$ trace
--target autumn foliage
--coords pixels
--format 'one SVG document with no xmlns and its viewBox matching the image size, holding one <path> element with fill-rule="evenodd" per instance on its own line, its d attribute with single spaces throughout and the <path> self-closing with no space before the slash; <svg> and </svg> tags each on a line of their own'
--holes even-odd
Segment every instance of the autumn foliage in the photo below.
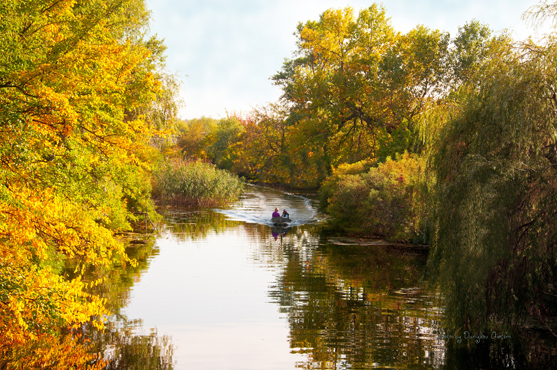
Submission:
<svg viewBox="0 0 557 370">
<path fill-rule="evenodd" d="M 411 241 L 423 236 L 427 219 L 427 206 L 423 191 L 425 162 L 417 156 L 405 153 L 394 159 L 388 158 L 385 162 L 375 166 L 368 162 L 360 162 L 350 165 L 342 165 L 335 169 L 332 176 L 323 182 L 321 190 L 321 204 L 331 216 L 331 223 L 333 227 L 355 234 L 376 236 L 398 241 Z"/>
<path fill-rule="evenodd" d="M 56 369 L 96 367 L 103 364 L 86 353 L 87 343 L 78 333 L 88 325 L 103 326 L 102 317 L 107 314 L 102 299 L 86 293 L 80 272 L 88 265 L 108 266 L 116 260 L 129 263 L 121 243 L 114 238 L 113 231 L 128 228 L 134 211 L 152 212 L 148 182 L 149 140 L 155 134 L 162 136 L 160 121 L 155 125 L 145 119 L 157 106 L 156 101 L 164 92 L 160 71 L 163 46 L 155 39 L 145 40 L 141 33 L 148 16 L 142 1 L 60 0 L 8 0 L 0 3 L 0 121 L 2 133 L 0 141 L 0 367 L 11 369 L 51 368 Z M 60 273 L 64 262 L 70 259 L 76 263 L 76 274 L 71 278 Z"/>
</svg>

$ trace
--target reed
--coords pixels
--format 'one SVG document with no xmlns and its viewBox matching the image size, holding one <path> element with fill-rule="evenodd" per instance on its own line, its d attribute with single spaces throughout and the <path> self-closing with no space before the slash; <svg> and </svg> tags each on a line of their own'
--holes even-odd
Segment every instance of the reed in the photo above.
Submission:
<svg viewBox="0 0 557 370">
<path fill-rule="evenodd" d="M 160 204 L 176 206 L 222 206 L 237 200 L 243 189 L 243 182 L 236 176 L 226 171 L 218 169 L 212 164 L 199 161 L 188 161 L 180 159 L 173 159 L 160 163 L 153 173 L 153 196 Z"/>
</svg>

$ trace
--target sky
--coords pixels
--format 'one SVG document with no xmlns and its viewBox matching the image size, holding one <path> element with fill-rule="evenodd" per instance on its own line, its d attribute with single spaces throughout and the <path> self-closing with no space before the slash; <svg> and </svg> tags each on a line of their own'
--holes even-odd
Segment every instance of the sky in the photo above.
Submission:
<svg viewBox="0 0 557 370">
<path fill-rule="evenodd" d="M 253 109 L 277 101 L 281 94 L 281 88 L 273 85 L 270 77 L 280 70 L 285 58 L 291 58 L 296 46 L 294 32 L 298 23 L 310 20 L 318 20 L 321 13 L 330 8 L 344 8 L 350 5 L 355 11 L 372 5 L 372 1 L 353 0 L 349 2 L 340 0 L 146 0 L 151 13 L 150 33 L 162 38 L 167 48 L 167 70 L 175 75 L 182 82 L 181 95 L 184 104 L 178 113 L 182 120 L 201 117 L 223 118 L 232 113 L 246 114 Z M 405 33 L 419 25 L 448 32 L 455 36 L 459 27 L 474 19 L 489 26 L 495 32 L 510 30 L 516 39 L 523 39 L 535 32 L 521 19 L 522 13 L 539 2 L 535 0 L 386 0 L 378 3 L 383 4 L 395 30 Z"/>
</svg>

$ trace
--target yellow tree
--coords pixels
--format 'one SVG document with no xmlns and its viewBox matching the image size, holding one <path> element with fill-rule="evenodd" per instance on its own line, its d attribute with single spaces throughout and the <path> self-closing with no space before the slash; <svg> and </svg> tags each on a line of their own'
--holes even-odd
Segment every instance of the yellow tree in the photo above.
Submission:
<svg viewBox="0 0 557 370">
<path fill-rule="evenodd" d="M 0 45 L 3 52 L 0 57 L 0 251 L 0 368 L 55 368 L 84 367 L 92 360 L 84 355 L 84 343 L 71 334 L 63 340 L 61 328 L 71 328 L 73 334 L 94 316 L 96 326 L 102 326 L 101 317 L 107 313 L 100 298 L 85 294 L 79 271 L 74 278 L 60 276 L 60 267 L 66 259 L 75 259 L 81 267 L 88 265 L 110 265 L 116 259 L 127 261 L 122 245 L 113 238 L 113 229 L 129 227 L 130 211 L 149 211 L 147 176 L 150 138 L 163 126 L 158 119 L 156 127 L 144 117 L 157 110 L 157 103 L 164 94 L 161 89 L 160 58 L 162 45 L 154 39 L 145 41 L 141 35 L 148 16 L 142 0 L 7 0 L 0 3 Z"/>
<path fill-rule="evenodd" d="M 352 8 L 326 10 L 318 20 L 299 24 L 296 34 L 298 41 L 297 58 L 286 62 L 282 70 L 273 77 L 276 84 L 284 88 L 283 98 L 291 104 L 299 119 L 298 125 L 305 126 L 300 132 L 310 138 L 312 144 L 321 143 L 323 158 L 329 170 L 335 165 L 345 162 L 354 162 L 371 157 L 382 158 L 409 149 L 414 121 L 443 90 L 448 58 L 449 38 L 447 34 L 420 26 L 406 34 L 401 34 L 393 29 L 384 9 L 375 4 L 355 15 Z"/>
<path fill-rule="evenodd" d="M 217 124 L 217 120 L 212 118 L 202 117 L 197 119 L 193 119 L 186 121 L 181 121 L 178 128 L 176 144 L 182 154 L 186 157 L 196 159 L 206 160 L 208 157 L 208 135 L 213 131 L 214 131 Z"/>
</svg>

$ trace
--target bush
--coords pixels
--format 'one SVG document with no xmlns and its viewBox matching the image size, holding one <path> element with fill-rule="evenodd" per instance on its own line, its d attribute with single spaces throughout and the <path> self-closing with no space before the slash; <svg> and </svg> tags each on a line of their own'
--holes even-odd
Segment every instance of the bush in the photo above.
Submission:
<svg viewBox="0 0 557 370">
<path fill-rule="evenodd" d="M 212 206 L 223 205 L 236 200 L 243 189 L 243 183 L 238 177 L 223 170 L 216 169 L 214 165 L 198 161 L 186 161 L 178 159 L 174 159 L 160 164 L 153 174 L 153 197 L 164 204 L 170 204 L 178 206 Z"/>
<path fill-rule="evenodd" d="M 366 163 L 339 169 L 323 183 L 321 194 L 321 206 L 326 209 L 330 216 L 330 225 L 354 234 L 378 236 L 393 240 L 410 241 L 420 237 L 425 231 L 426 208 L 424 203 L 423 178 L 423 164 L 421 159 L 406 153 L 393 160 L 389 157 L 387 161 L 360 174 L 354 174 L 354 168 L 367 168 Z"/>
</svg>

